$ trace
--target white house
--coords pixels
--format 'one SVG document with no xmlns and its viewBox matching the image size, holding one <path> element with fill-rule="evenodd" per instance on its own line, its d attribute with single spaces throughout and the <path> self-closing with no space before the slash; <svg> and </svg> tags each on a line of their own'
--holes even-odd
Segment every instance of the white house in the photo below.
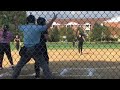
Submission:
<svg viewBox="0 0 120 90">
<path fill-rule="evenodd" d="M 120 16 L 115 16 L 117 17 L 114 17 L 108 20 L 107 20 L 103 22 L 120 22 Z"/>
<path fill-rule="evenodd" d="M 90 31 L 91 29 L 91 24 L 89 23 L 85 23 L 84 26 L 83 26 L 85 31 Z"/>
<path fill-rule="evenodd" d="M 62 25 L 61 24 L 54 22 L 53 23 L 51 27 L 52 29 L 55 25 L 56 26 Z"/>
<path fill-rule="evenodd" d="M 64 25 L 67 27 L 70 26 L 77 26 L 81 25 L 75 22 L 70 22 Z"/>
</svg>

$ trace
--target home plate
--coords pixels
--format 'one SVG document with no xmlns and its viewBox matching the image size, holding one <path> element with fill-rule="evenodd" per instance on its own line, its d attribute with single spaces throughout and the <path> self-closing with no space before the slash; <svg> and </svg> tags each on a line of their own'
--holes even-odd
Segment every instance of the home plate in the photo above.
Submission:
<svg viewBox="0 0 120 90">
<path fill-rule="evenodd" d="M 95 75 L 96 69 L 94 68 L 65 68 L 60 72 L 60 76 L 90 76 L 91 77 Z"/>
<path fill-rule="evenodd" d="M 0 78 L 10 76 L 12 75 L 8 72 L 5 73 L 1 74 L 0 73 Z"/>
</svg>

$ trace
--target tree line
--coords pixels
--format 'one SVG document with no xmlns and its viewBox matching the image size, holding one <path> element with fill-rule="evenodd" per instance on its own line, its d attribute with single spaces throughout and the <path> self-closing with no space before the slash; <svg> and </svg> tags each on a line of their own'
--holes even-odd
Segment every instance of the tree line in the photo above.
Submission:
<svg viewBox="0 0 120 90">
<path fill-rule="evenodd" d="M 18 34 L 22 36 L 22 33 L 18 30 L 17 26 L 18 27 L 17 25 L 21 24 L 25 24 L 26 22 L 25 21 L 26 15 L 26 11 L 0 11 L 0 27 L 1 27 L 6 24 L 9 25 L 10 31 L 13 32 L 14 35 Z"/>
<path fill-rule="evenodd" d="M 95 23 L 93 27 L 93 29 L 88 32 L 84 32 L 86 31 L 84 30 L 80 27 L 79 27 L 76 29 L 80 32 L 83 32 L 87 34 L 87 41 L 111 41 L 109 40 L 113 41 L 118 40 L 116 39 L 120 38 L 120 29 L 118 28 L 109 27 L 102 25 L 104 26 L 99 25 L 101 24 Z M 22 33 L 18 30 L 17 29 L 17 25 L 24 24 L 26 23 L 25 18 L 26 20 L 26 11 L 0 11 L 0 27 L 2 27 L 2 25 L 7 24 L 10 26 L 10 31 L 12 31 L 15 36 L 17 34 L 21 36 L 21 40 L 23 38 L 22 35 Z M 50 29 L 49 30 L 49 37 L 50 37 L 49 41 L 52 42 L 56 42 L 63 41 L 72 42 L 74 38 L 75 40 L 76 36 L 76 31 L 74 30 L 70 27 L 65 27 L 59 28 L 55 27 Z"/>
<path fill-rule="evenodd" d="M 76 33 L 78 31 L 86 34 L 87 38 L 86 37 L 86 41 L 92 42 L 99 41 L 103 42 L 101 41 L 117 41 L 120 37 L 120 29 L 118 28 L 108 27 L 104 25 L 103 26 L 99 25 L 101 24 L 95 23 L 93 27 L 93 29 L 88 32 L 87 32 L 80 27 L 78 27 L 76 31 L 74 30 L 70 27 L 63 27 L 59 29 L 56 27 L 53 28 L 49 30 L 49 34 L 50 40 L 48 41 L 54 42 L 65 41 L 63 37 L 63 36 L 67 36 L 66 37 L 67 42 L 72 42 L 74 38 L 75 39 L 77 38 Z"/>
</svg>

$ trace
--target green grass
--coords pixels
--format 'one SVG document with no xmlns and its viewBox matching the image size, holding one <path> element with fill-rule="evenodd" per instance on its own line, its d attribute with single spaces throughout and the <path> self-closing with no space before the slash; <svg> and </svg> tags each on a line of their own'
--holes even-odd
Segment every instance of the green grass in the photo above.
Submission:
<svg viewBox="0 0 120 90">
<path fill-rule="evenodd" d="M 85 50 L 86 49 L 120 49 L 120 44 L 118 43 L 91 43 L 85 42 L 83 46 Z M 62 50 L 67 49 L 77 49 L 77 43 L 76 44 L 75 48 L 74 46 L 73 48 L 72 42 L 67 42 L 69 43 L 63 42 L 47 42 L 47 45 L 48 49 L 52 50 L 56 49 L 54 50 L 59 49 L 64 49 Z M 15 48 L 15 46 L 12 42 L 11 44 L 11 49 L 14 50 Z"/>
<path fill-rule="evenodd" d="M 84 46 L 82 46 L 86 49 L 120 49 L 120 44 L 116 43 L 84 43 Z M 70 43 L 55 42 L 57 43 L 53 42 L 49 42 L 48 44 L 47 42 L 48 49 L 73 49 L 77 48 L 78 45 L 77 44 L 76 42 L 76 46 L 74 48 L 72 44 L 73 43 L 68 42 Z"/>
</svg>

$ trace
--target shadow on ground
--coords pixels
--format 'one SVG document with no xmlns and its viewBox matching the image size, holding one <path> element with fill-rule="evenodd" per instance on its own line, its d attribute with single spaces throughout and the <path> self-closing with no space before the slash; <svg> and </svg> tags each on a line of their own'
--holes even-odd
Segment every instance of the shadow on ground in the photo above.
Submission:
<svg viewBox="0 0 120 90">
<path fill-rule="evenodd" d="M 62 61 L 54 62 L 50 62 L 50 68 L 53 73 L 54 79 L 119 79 L 120 77 L 120 62 L 109 62 L 103 61 L 105 62 L 97 61 L 79 61 L 75 60 L 77 61 Z M 34 65 L 32 64 L 27 64 L 22 70 L 20 75 L 18 79 L 34 79 L 35 72 L 34 71 Z M 11 77 L 11 75 L 13 71 L 12 69 L 7 68 L 0 71 L 0 79 L 10 79 Z M 94 71 L 91 76 L 87 74 L 91 73 L 89 71 L 88 73 L 88 69 L 90 68 L 94 69 Z M 65 69 L 67 69 L 67 72 L 63 74 L 65 75 L 60 75 L 61 73 Z M 42 74 L 40 79 L 44 79 L 43 75 Z"/>
</svg>

